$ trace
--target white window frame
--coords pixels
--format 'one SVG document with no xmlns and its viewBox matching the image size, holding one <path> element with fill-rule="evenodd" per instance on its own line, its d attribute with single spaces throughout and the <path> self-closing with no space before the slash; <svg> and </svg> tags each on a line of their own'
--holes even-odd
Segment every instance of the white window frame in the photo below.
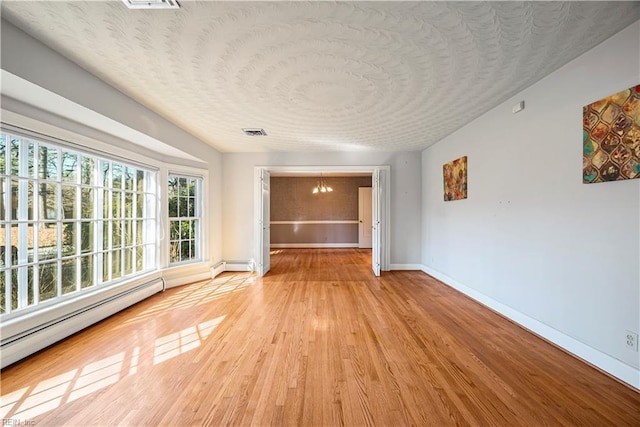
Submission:
<svg viewBox="0 0 640 427">
<path fill-rule="evenodd" d="M 166 212 L 161 218 L 166 218 L 167 223 L 164 229 L 167 238 L 163 248 L 166 255 L 166 265 L 170 268 L 186 265 L 202 263 L 207 261 L 207 228 L 204 213 L 208 211 L 208 198 L 206 195 L 206 189 L 208 178 L 207 170 L 202 169 L 183 167 L 173 165 L 167 169 L 164 181 L 164 194 L 166 197 L 162 207 Z M 187 260 L 175 262 L 171 262 L 170 256 L 171 248 L 171 226 L 172 218 L 169 217 L 168 204 L 169 206 L 169 177 L 174 176 L 181 178 L 197 179 L 196 191 L 195 196 L 196 200 L 195 217 L 184 217 L 184 219 L 197 219 L 197 228 L 195 237 L 196 251 L 196 257 Z M 183 217 L 172 217 L 179 220 Z"/>
<path fill-rule="evenodd" d="M 39 311 L 44 308 L 62 303 L 70 299 L 136 279 L 161 268 L 158 255 L 159 239 L 137 242 L 136 226 L 141 219 L 146 228 L 146 236 L 156 236 L 161 222 L 157 202 L 160 190 L 158 183 L 159 168 L 115 155 L 20 129 L 3 124 L 1 132 L 7 135 L 5 160 L 7 168 L 11 167 L 10 148 L 12 137 L 17 137 L 26 143 L 20 143 L 20 150 L 18 178 L 9 173 L 3 189 L 5 193 L 5 225 L 5 240 L 7 247 L 11 241 L 11 224 L 18 223 L 18 258 L 17 267 L 19 284 L 17 309 L 12 308 L 11 267 L 0 272 L 7 271 L 5 283 L 6 312 L 1 315 L 3 320 Z M 111 216 L 103 217 L 102 209 L 104 205 L 103 191 L 107 188 L 110 200 L 115 188 L 103 186 L 102 177 L 102 167 L 106 163 L 123 165 L 123 175 L 121 187 L 123 202 L 126 194 L 131 193 L 134 202 L 141 194 L 145 199 L 143 218 L 136 218 L 137 206 L 135 202 L 132 208 L 131 230 L 132 234 L 132 245 L 126 246 L 124 235 L 122 239 L 121 258 L 130 248 L 133 271 L 127 275 L 123 258 L 120 277 L 113 281 L 110 270 L 107 281 L 102 280 L 103 255 L 114 250 L 111 235 L 107 249 L 102 244 L 104 222 L 111 224 L 115 221 Z M 56 240 L 62 239 L 62 226 L 66 223 L 73 223 L 75 228 L 75 253 L 63 256 L 61 246 L 58 242 L 55 260 L 57 271 L 56 297 L 39 302 L 39 288 L 38 277 L 34 273 L 32 304 L 28 305 L 28 292 L 27 269 L 32 265 L 39 265 L 38 251 L 34 251 L 33 262 L 28 262 L 27 233 L 29 224 L 33 225 L 33 247 L 38 247 L 38 234 L 35 226 L 46 223 L 57 224 Z M 47 182 L 54 183 L 56 187 L 56 220 L 39 217 L 39 197 L 35 196 L 39 191 L 39 184 Z M 41 145 L 56 149 L 58 174 L 55 179 L 43 179 L 39 173 L 38 149 Z M 18 203 L 17 219 L 12 219 L 11 204 L 11 184 L 14 179 L 18 179 L 19 197 L 28 195 L 28 186 L 33 185 L 32 219 L 28 219 L 28 203 Z M 62 294 L 62 264 L 65 259 L 74 259 L 76 263 L 75 290 Z M 77 198 L 73 219 L 63 219 L 62 190 L 64 184 L 75 188 Z M 69 152 L 78 156 L 75 181 L 71 182 L 62 180 L 62 152 Z M 93 281 L 91 286 L 82 289 L 80 272 L 82 256 L 94 256 Z M 135 177 L 131 191 L 125 189 L 125 172 L 128 167 L 145 172 L 145 188 L 137 192 Z M 87 254 L 82 253 L 80 228 L 83 222 L 93 223 L 94 244 L 91 252 Z M 91 218 L 81 218 L 81 195 L 84 188 L 93 188 L 93 213 Z M 82 181 L 82 158 L 93 158 L 93 184 L 85 185 Z M 34 155 L 33 178 L 28 175 L 28 143 L 34 143 Z M 142 270 L 136 271 L 136 255 L 138 247 L 142 247 L 145 260 Z M 125 225 L 126 219 L 121 219 L 121 225 Z M 121 202 L 123 216 L 125 207 Z M 108 178 L 111 185 L 111 170 Z"/>
</svg>

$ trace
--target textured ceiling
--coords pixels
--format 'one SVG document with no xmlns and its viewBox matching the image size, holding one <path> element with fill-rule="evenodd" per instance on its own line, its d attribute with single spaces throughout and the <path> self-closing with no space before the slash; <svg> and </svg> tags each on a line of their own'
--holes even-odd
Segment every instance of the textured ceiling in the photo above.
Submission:
<svg viewBox="0 0 640 427">
<path fill-rule="evenodd" d="M 6 1 L 1 2 L 3 17 L 173 123 L 223 152 L 349 150 L 422 150 L 640 18 L 640 2 L 233 2 L 195 2 L 183 0 L 181 10 L 128 10 L 120 0 L 104 2 L 52 1 Z M 265 128 L 268 137 L 247 137 L 240 131 L 247 127 Z"/>
</svg>

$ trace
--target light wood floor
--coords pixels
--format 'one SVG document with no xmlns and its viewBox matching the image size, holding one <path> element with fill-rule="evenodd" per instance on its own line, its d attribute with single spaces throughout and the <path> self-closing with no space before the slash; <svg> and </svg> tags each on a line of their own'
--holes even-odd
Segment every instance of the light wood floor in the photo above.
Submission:
<svg viewBox="0 0 640 427">
<path fill-rule="evenodd" d="M 272 270 L 263 280 L 246 273 L 225 273 L 214 280 L 174 289 L 159 294 L 2 371 L 2 417 L 43 425 L 103 426 L 118 425 L 303 425 L 307 426 L 358 425 L 397 426 L 401 425 L 560 426 L 640 426 L 640 394 L 581 362 L 421 272 L 390 272 L 377 279 L 370 274 L 368 250 L 279 250 L 272 256 Z"/>
</svg>

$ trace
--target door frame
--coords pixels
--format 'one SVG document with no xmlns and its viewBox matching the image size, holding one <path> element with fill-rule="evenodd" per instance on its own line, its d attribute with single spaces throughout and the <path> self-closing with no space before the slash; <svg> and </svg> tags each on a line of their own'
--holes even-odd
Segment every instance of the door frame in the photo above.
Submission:
<svg viewBox="0 0 640 427">
<path fill-rule="evenodd" d="M 307 176 L 321 172 L 340 173 L 371 173 L 373 178 L 377 172 L 380 178 L 378 182 L 380 222 L 380 238 L 377 243 L 377 248 L 380 260 L 378 269 L 374 264 L 374 271 L 390 271 L 390 243 L 391 239 L 390 228 L 390 204 L 391 196 L 390 173 L 390 166 L 386 165 L 374 166 L 296 166 L 274 165 L 254 166 L 254 234 L 253 239 L 254 257 L 253 261 L 254 269 L 258 274 L 258 263 L 262 256 L 262 244 L 264 240 L 260 215 L 263 201 L 262 194 L 262 183 L 261 178 L 264 170 L 269 173 L 288 173 L 294 175 Z"/>
</svg>

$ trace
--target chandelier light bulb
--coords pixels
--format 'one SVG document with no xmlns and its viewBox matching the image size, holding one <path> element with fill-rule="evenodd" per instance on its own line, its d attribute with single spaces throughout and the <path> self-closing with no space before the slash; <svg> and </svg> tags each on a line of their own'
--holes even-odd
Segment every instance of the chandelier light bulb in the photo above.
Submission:
<svg viewBox="0 0 640 427">
<path fill-rule="evenodd" d="M 329 186 L 327 186 L 322 175 L 322 173 L 320 173 L 320 177 L 318 181 L 316 186 L 312 189 L 312 193 L 314 194 L 332 192 L 333 188 Z"/>
</svg>

